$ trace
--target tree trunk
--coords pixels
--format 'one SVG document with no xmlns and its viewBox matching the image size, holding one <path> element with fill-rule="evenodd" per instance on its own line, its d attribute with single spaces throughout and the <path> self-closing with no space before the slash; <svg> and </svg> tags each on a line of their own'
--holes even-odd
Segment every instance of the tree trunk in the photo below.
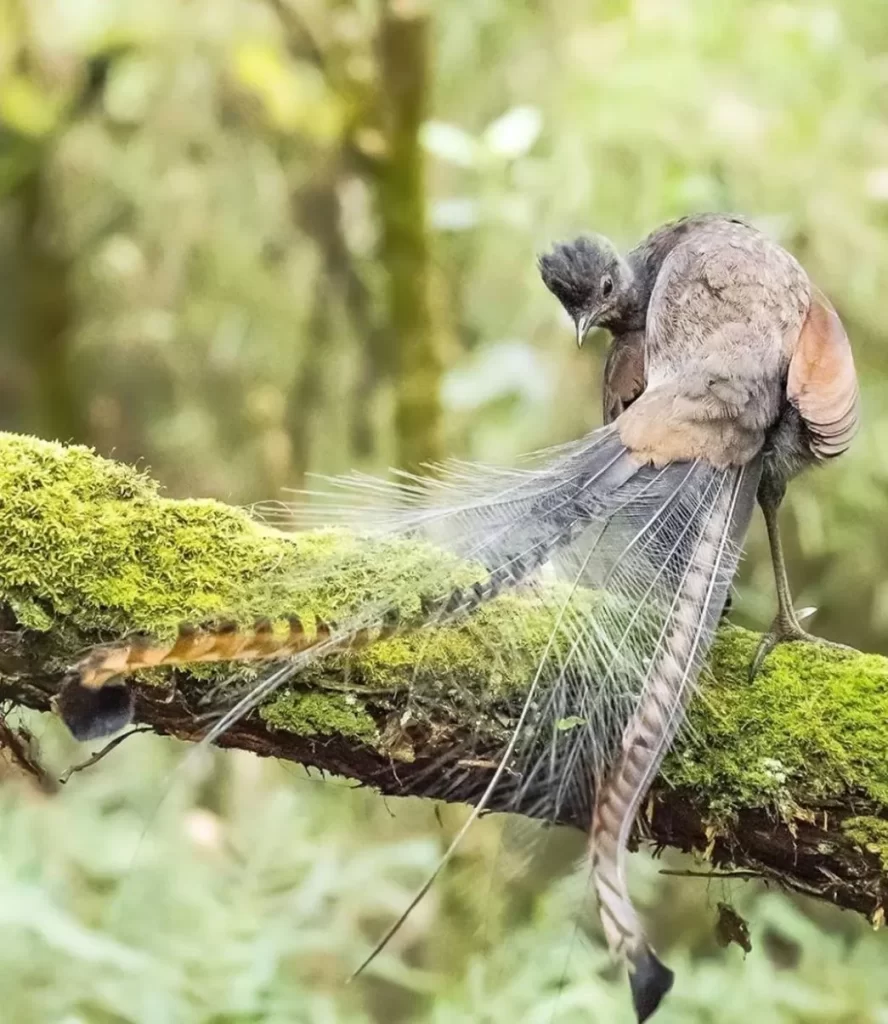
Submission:
<svg viewBox="0 0 888 1024">
<path fill-rule="evenodd" d="M 30 370 L 34 386 L 36 417 L 35 429 L 63 441 L 84 441 L 88 439 L 82 396 L 75 380 L 71 342 L 74 323 L 74 304 L 71 279 L 71 260 L 51 235 L 52 211 L 43 169 L 38 167 L 26 177 L 17 190 L 20 217 L 18 238 L 16 275 L 19 282 L 19 345 Z"/>
<path fill-rule="evenodd" d="M 441 361 L 438 334 L 430 298 L 430 257 L 425 191 L 425 163 L 419 137 L 428 99 L 430 18 L 420 0 L 383 0 L 379 37 L 381 88 L 379 104 L 386 140 L 386 152 L 378 173 L 378 206 L 382 229 L 382 259 L 387 275 L 387 326 L 393 360 L 396 395 L 395 424 L 399 465 L 410 469 L 441 458 Z"/>
</svg>

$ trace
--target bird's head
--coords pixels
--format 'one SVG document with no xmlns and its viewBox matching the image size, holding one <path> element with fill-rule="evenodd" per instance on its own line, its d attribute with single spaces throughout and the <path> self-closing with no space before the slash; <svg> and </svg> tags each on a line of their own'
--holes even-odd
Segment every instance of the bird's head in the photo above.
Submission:
<svg viewBox="0 0 888 1024">
<path fill-rule="evenodd" d="M 572 242 L 556 244 L 550 252 L 540 256 L 538 263 L 543 282 L 559 301 L 575 324 L 577 342 L 580 347 L 588 331 L 593 327 L 613 327 L 623 318 L 627 303 L 631 298 L 634 281 L 631 269 L 609 240 L 600 235 L 580 236 Z"/>
</svg>

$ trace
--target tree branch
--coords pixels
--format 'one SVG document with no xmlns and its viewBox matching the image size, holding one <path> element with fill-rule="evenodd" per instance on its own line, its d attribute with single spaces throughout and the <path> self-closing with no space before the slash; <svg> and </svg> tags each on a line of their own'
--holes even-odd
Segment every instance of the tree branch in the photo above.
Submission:
<svg viewBox="0 0 888 1024">
<path fill-rule="evenodd" d="M 0 702 L 47 712 L 66 670 L 85 646 L 141 631 L 166 638 L 181 620 L 198 622 L 231 614 L 248 623 L 263 614 L 330 619 L 389 587 L 400 560 L 409 559 L 418 586 L 447 556 L 403 542 L 381 542 L 370 552 L 346 534 L 320 533 L 287 538 L 218 502 L 163 500 L 149 478 L 87 451 L 11 435 L 0 435 Z M 721 629 L 688 734 L 656 783 L 640 833 L 656 844 L 703 852 L 715 866 L 755 873 L 881 920 L 888 897 L 888 748 L 883 739 L 888 713 L 888 658 L 797 643 L 775 651 L 754 684 L 745 680 L 757 635 L 729 626 Z M 532 600 L 515 594 L 494 601 L 466 623 L 384 641 L 315 667 L 224 736 L 219 744 L 286 759 L 357 780 L 384 793 L 473 802 L 488 781 L 538 652 L 540 625 Z M 195 741 L 204 729 L 207 695 L 237 675 L 203 670 L 147 677 L 137 684 L 137 720 L 160 732 Z M 458 785 L 435 768 L 469 736 L 475 743 Z M 336 570 L 320 578 L 310 570 L 322 562 Z M 516 653 L 514 663 L 497 660 L 496 651 Z M 461 696 L 439 683 L 459 679 Z"/>
</svg>

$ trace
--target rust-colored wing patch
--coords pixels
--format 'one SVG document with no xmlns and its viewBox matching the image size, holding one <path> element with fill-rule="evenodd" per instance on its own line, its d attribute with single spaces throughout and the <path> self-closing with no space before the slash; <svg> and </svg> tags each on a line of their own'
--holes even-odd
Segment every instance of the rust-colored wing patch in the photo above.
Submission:
<svg viewBox="0 0 888 1024">
<path fill-rule="evenodd" d="M 812 296 L 812 303 L 798 339 L 789 367 L 787 382 L 787 398 L 798 410 L 809 431 L 812 451 L 823 460 L 846 452 L 857 430 L 859 423 L 859 396 L 857 379 L 850 344 L 840 319 L 825 296 L 815 290 Z"/>
<path fill-rule="evenodd" d="M 608 352 L 603 375 L 603 420 L 605 424 L 611 423 L 644 391 L 645 383 L 644 348 L 644 331 L 633 331 L 615 338 Z"/>
</svg>

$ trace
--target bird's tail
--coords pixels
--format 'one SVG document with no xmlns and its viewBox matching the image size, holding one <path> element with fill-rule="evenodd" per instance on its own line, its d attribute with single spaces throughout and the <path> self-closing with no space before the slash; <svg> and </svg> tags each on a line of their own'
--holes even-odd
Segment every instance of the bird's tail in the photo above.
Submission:
<svg viewBox="0 0 888 1024">
<path fill-rule="evenodd" d="M 370 553 L 377 591 L 360 595 L 353 606 L 342 607 L 332 619 L 289 617 L 282 628 L 265 618 L 245 630 L 232 619 L 201 628 L 186 624 L 170 642 L 139 636 L 91 649 L 71 671 L 55 703 L 74 737 L 83 740 L 108 735 L 129 722 L 133 712 L 133 693 L 125 678 L 139 669 L 207 663 L 279 663 L 209 731 L 206 741 L 213 740 L 310 663 L 330 654 L 352 650 L 391 636 L 454 621 L 526 581 L 560 549 L 595 522 L 603 523 L 612 512 L 608 498 L 640 470 L 613 427 L 605 427 L 572 444 L 542 453 L 515 471 L 453 462 L 437 468 L 437 475 L 422 478 L 403 473 L 394 483 L 358 475 L 330 480 L 320 503 L 300 502 L 291 506 L 273 505 L 289 526 L 342 526 L 354 531 L 353 544 L 306 569 L 307 580 L 325 588 Z M 391 565 L 387 565 L 380 543 L 388 545 Z M 417 580 L 422 580 L 423 591 L 416 595 Z"/>
<path fill-rule="evenodd" d="M 681 723 L 729 590 L 751 514 L 761 471 L 758 460 L 743 468 L 716 468 L 699 459 L 654 466 L 635 456 L 622 442 L 617 427 L 609 426 L 511 471 L 454 463 L 431 479 L 409 477 L 392 486 L 363 476 L 334 482 L 340 503 L 317 510 L 303 504 L 286 512 L 296 526 L 335 522 L 360 530 L 352 555 L 359 559 L 361 580 L 373 580 L 372 592 L 361 589 L 350 606 L 306 627 L 295 618 L 281 634 L 263 624 L 247 633 L 220 627 L 206 635 L 186 632 L 170 645 L 131 643 L 90 653 L 60 697 L 59 708 L 75 735 L 97 735 L 123 723 L 133 704 L 120 676 L 138 666 L 226 660 L 281 661 L 213 725 L 202 742 L 212 742 L 274 692 L 320 658 L 390 635 L 453 620 L 521 583 L 529 584 L 547 630 L 522 706 L 488 784 L 468 822 L 438 864 L 437 875 L 479 813 L 505 791 L 508 805 L 556 820 L 574 820 L 590 826 L 592 855 L 606 936 L 612 949 L 629 961 L 638 1018 L 649 1017 L 671 983 L 671 975 L 651 951 L 627 891 L 625 869 L 627 843 L 637 810 Z M 346 571 L 336 557 L 313 568 L 314 586 L 338 593 L 337 574 Z M 372 959 L 431 884 L 433 874 L 368 958 Z M 385 543 L 416 553 L 407 564 L 380 554 Z M 540 579 L 543 564 L 556 581 Z M 589 779 L 597 780 L 594 804 Z M 522 651 L 535 641 L 520 638 Z"/>
<path fill-rule="evenodd" d="M 605 934 L 611 951 L 627 962 L 634 1004 L 639 1021 L 648 1019 L 672 985 L 673 975 L 652 950 L 628 892 L 626 873 L 628 841 L 640 806 L 682 722 L 725 603 L 751 517 L 761 470 L 758 461 L 739 469 L 698 471 L 686 488 L 684 507 L 693 513 L 679 517 L 649 545 L 647 561 L 656 567 L 657 587 L 643 600 L 655 600 L 659 607 L 653 617 L 659 631 L 649 652 L 635 707 L 624 728 L 615 759 L 598 786 L 589 838 L 594 879 Z"/>
</svg>

